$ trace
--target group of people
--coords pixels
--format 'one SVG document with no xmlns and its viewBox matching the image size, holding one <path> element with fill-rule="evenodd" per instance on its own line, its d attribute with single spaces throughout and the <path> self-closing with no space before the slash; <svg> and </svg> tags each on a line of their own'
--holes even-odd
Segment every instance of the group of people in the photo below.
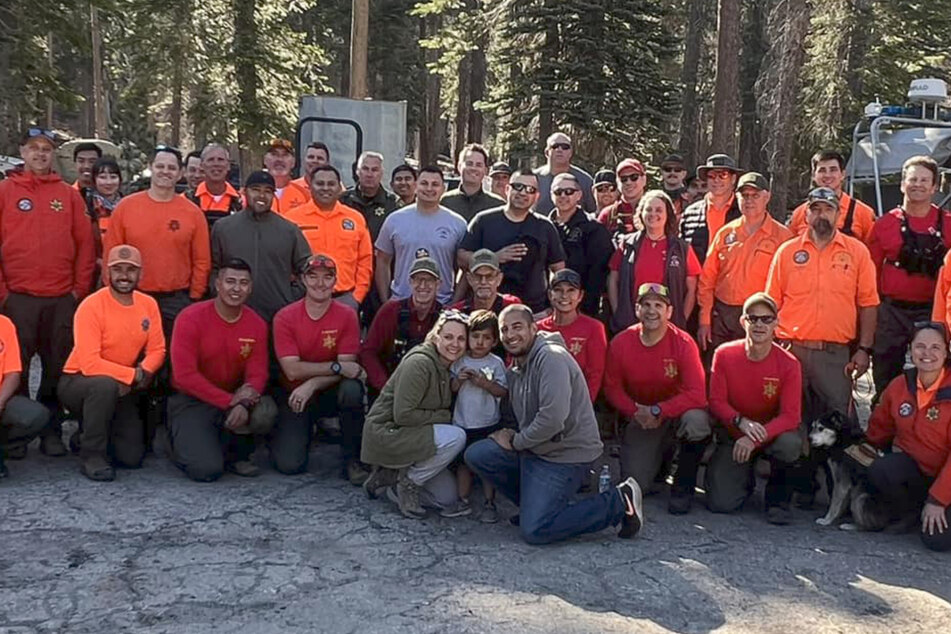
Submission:
<svg viewBox="0 0 951 634">
<path fill-rule="evenodd" d="M 41 127 L 25 131 L 20 149 L 24 164 L 0 183 L 0 362 L 0 458 L 21 459 L 34 436 L 47 456 L 65 456 L 61 421 L 75 417 L 80 429 L 67 442 L 90 480 L 113 480 L 116 467 L 140 467 L 157 428 L 164 432 L 173 461 L 194 481 L 212 481 L 227 471 L 250 477 L 261 471 L 253 452 L 266 447 L 277 472 L 303 473 L 321 419 L 337 419 L 343 476 L 373 497 L 386 496 L 408 517 L 422 517 L 430 506 L 448 517 L 470 514 L 474 481 L 482 482 L 484 522 L 497 521 L 496 492 L 518 504 L 520 533 L 530 543 L 545 543 L 617 525 L 623 538 L 635 536 L 644 522 L 642 499 L 673 471 L 668 511 L 690 513 L 703 462 L 706 506 L 714 512 L 735 512 L 753 494 L 755 459 L 770 462 L 764 503 L 768 522 L 787 524 L 792 502 L 808 507 L 816 494 L 818 461 L 805 436 L 810 422 L 835 412 L 852 415 L 852 383 L 871 367 L 879 397 L 866 438 L 884 453 L 870 465 L 853 519 L 868 530 L 921 525 L 921 537 L 930 549 L 951 549 L 951 405 L 945 403 L 951 267 L 943 266 L 951 240 L 951 215 L 933 205 L 939 167 L 926 156 L 907 160 L 902 173 L 903 204 L 881 217 L 842 190 L 845 159 L 834 151 L 817 152 L 811 163 L 815 187 L 785 226 L 769 215 L 769 181 L 719 153 L 708 158 L 689 182 L 683 159 L 673 154 L 661 162 L 662 188 L 647 190 L 648 169 L 634 157 L 592 177 L 572 163 L 572 141 L 560 131 L 546 140 L 546 164 L 532 172 L 492 163 L 482 145 L 468 144 L 458 155 L 459 187 L 449 192 L 439 168 L 398 165 L 385 189 L 383 155 L 365 151 L 356 162 L 355 185 L 346 189 L 324 143 L 306 147 L 302 175 L 295 180 L 296 148 L 276 138 L 240 192 L 229 181 L 229 149 L 215 143 L 185 157 L 175 148 L 159 145 L 151 155 L 149 189 L 121 197 L 121 170 L 92 143 L 74 148 L 79 178 L 71 187 L 51 168 L 56 138 Z M 614 419 L 620 444 L 621 483 L 578 497 L 603 450 L 602 431 Z M 38 353 L 43 374 L 35 401 L 21 375 Z"/>
</svg>

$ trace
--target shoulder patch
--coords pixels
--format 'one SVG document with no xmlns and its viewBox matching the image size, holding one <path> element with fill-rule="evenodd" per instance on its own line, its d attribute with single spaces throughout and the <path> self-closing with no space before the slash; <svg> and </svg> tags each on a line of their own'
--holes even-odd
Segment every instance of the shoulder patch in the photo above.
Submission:
<svg viewBox="0 0 951 634">
<path fill-rule="evenodd" d="M 355 224 L 353 220 L 346 217 L 342 222 L 342 228 L 347 231 L 353 231 L 355 228 Z"/>
<path fill-rule="evenodd" d="M 911 415 L 914 408 L 910 402 L 903 402 L 899 407 L 898 413 L 902 417 L 907 417 Z"/>
<path fill-rule="evenodd" d="M 808 261 L 810 256 L 807 250 L 799 250 L 794 253 L 793 257 L 793 261 L 797 264 L 804 264 Z"/>
<path fill-rule="evenodd" d="M 33 207 L 33 203 L 31 199 L 27 198 L 21 198 L 17 204 L 18 209 L 23 212 L 27 212 L 32 211 Z"/>
</svg>

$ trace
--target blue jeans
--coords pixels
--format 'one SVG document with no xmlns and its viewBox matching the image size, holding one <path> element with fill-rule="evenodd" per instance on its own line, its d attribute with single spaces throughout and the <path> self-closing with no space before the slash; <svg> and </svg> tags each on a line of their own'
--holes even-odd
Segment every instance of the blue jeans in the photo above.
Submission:
<svg viewBox="0 0 951 634">
<path fill-rule="evenodd" d="M 529 452 L 504 451 L 493 439 L 485 439 L 471 445 L 465 452 L 465 461 L 469 468 L 519 506 L 521 536 L 529 544 L 545 544 L 600 530 L 619 524 L 624 516 L 624 504 L 619 492 L 613 488 L 607 492 L 572 502 L 589 470 L 589 464 L 570 464 L 549 462 Z"/>
</svg>

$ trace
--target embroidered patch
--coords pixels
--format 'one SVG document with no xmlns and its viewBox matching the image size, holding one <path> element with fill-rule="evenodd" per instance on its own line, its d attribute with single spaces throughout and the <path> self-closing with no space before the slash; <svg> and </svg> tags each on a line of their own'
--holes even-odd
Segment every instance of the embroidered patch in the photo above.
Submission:
<svg viewBox="0 0 951 634">
<path fill-rule="evenodd" d="M 809 253 L 805 250 L 800 250 L 794 253 L 793 260 L 796 264 L 805 264 L 809 259 Z"/>
<path fill-rule="evenodd" d="M 669 266 L 672 268 L 679 268 L 681 265 L 680 258 L 676 255 L 672 255 L 670 258 L 669 262 Z"/>
<path fill-rule="evenodd" d="M 132 254 L 131 249 L 128 247 L 122 246 L 118 253 L 119 258 L 126 259 L 130 258 Z"/>
<path fill-rule="evenodd" d="M 248 359 L 253 351 L 256 340 L 248 338 L 239 338 L 238 340 L 241 345 L 240 346 L 239 355 L 244 359 Z"/>
<path fill-rule="evenodd" d="M 150 326 L 150 321 L 147 317 L 142 320 L 141 326 L 143 331 L 146 332 L 149 330 Z"/>
<path fill-rule="evenodd" d="M 337 335 L 338 330 L 332 330 L 330 331 L 322 331 L 322 344 L 324 348 L 329 349 L 333 349 L 336 347 Z"/>
<path fill-rule="evenodd" d="M 927 411 L 926 416 L 928 420 L 933 422 L 938 420 L 939 416 L 939 410 L 937 406 L 931 406 Z"/>
<path fill-rule="evenodd" d="M 23 198 L 18 201 L 17 205 L 19 210 L 25 212 L 32 211 L 33 207 L 33 202 L 28 198 Z"/>
<path fill-rule="evenodd" d="M 386 212 L 384 207 L 374 207 L 374 212 L 377 217 L 382 217 L 384 216 Z"/>
<path fill-rule="evenodd" d="M 174 232 L 180 230 L 180 224 L 178 220 L 169 220 L 168 226 L 168 230 Z"/>
<path fill-rule="evenodd" d="M 586 340 L 585 338 L 572 337 L 568 350 L 571 354 L 576 357 L 582 352 L 584 344 Z"/>
<path fill-rule="evenodd" d="M 342 228 L 347 231 L 353 231 L 355 228 L 355 223 L 350 218 L 342 220 Z"/>
<path fill-rule="evenodd" d="M 763 394 L 765 398 L 770 399 L 775 397 L 778 392 L 779 379 L 777 378 L 764 377 Z"/>
<path fill-rule="evenodd" d="M 55 212 L 62 212 L 64 207 L 62 201 L 58 199 L 53 199 L 50 204 L 50 208 Z"/>
<path fill-rule="evenodd" d="M 914 409 L 911 403 L 905 402 L 900 405 L 898 412 L 901 417 L 907 417 L 911 415 Z"/>
<path fill-rule="evenodd" d="M 724 243 L 727 247 L 733 244 L 737 241 L 737 235 L 735 231 L 731 231 L 726 237 Z"/>
<path fill-rule="evenodd" d="M 663 363 L 664 367 L 664 373 L 666 378 L 676 378 L 678 375 L 678 367 L 675 359 L 664 359 Z"/>
<path fill-rule="evenodd" d="M 415 258 L 417 259 L 425 257 L 429 257 L 430 255 L 429 251 L 425 248 L 420 247 L 422 248 L 417 248 L 415 252 Z"/>
</svg>

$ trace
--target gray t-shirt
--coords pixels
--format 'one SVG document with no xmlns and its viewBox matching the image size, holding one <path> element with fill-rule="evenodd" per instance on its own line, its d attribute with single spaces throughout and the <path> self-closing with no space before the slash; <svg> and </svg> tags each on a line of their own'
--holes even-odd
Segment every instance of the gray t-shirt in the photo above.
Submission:
<svg viewBox="0 0 951 634">
<path fill-rule="evenodd" d="M 539 186 L 539 199 L 534 209 L 538 214 L 546 215 L 555 207 L 551 197 L 551 189 L 553 177 L 547 164 L 534 170 Z M 587 172 L 571 164 L 569 170 L 575 177 L 582 192 L 581 206 L 587 213 L 595 213 L 598 208 L 592 191 L 593 179 Z"/>
<path fill-rule="evenodd" d="M 440 303 L 447 304 L 451 299 L 453 293 L 456 252 L 467 230 L 466 221 L 458 214 L 442 206 L 434 213 L 421 213 L 414 203 L 393 212 L 385 219 L 375 244 L 375 248 L 394 257 L 394 273 L 391 285 L 392 298 L 404 299 L 410 296 L 409 271 L 416 258 L 426 256 L 433 258 L 439 265 L 441 277 L 437 298 Z"/>
<path fill-rule="evenodd" d="M 453 424 L 464 429 L 480 429 L 498 424 L 500 417 L 500 398 L 495 397 L 485 390 L 466 380 L 462 385 L 458 393 L 453 411 Z M 467 354 L 452 365 L 451 374 L 455 379 L 463 369 L 472 369 L 482 373 L 487 378 L 502 386 L 507 387 L 505 366 L 499 357 L 491 353 L 486 356 L 478 359 L 473 358 Z"/>
</svg>

